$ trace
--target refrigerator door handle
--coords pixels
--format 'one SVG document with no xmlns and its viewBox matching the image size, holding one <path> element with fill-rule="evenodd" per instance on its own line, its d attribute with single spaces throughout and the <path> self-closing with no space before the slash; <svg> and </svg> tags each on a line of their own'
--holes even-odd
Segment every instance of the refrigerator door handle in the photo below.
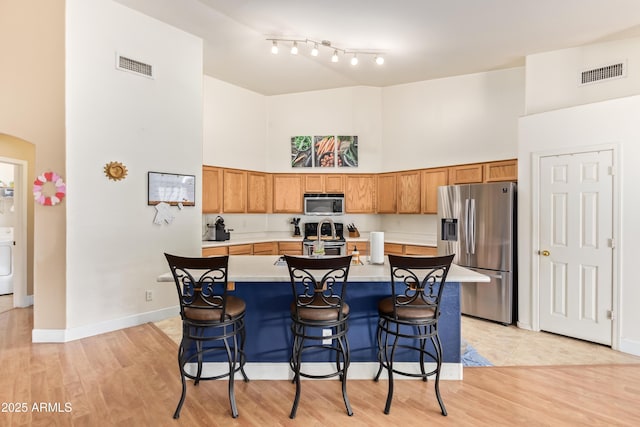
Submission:
<svg viewBox="0 0 640 427">
<path fill-rule="evenodd" d="M 464 215 L 465 219 L 465 229 L 466 227 L 465 234 L 466 234 L 465 239 L 465 253 L 469 254 L 470 252 L 470 199 L 465 199 L 465 211 Z"/>
<path fill-rule="evenodd" d="M 475 240 L 475 232 L 476 212 L 475 199 L 468 200 L 470 208 L 469 207 L 468 223 L 467 221 L 468 227 L 468 234 L 469 248 L 468 252 L 475 255 L 475 249 L 476 245 Z"/>
</svg>

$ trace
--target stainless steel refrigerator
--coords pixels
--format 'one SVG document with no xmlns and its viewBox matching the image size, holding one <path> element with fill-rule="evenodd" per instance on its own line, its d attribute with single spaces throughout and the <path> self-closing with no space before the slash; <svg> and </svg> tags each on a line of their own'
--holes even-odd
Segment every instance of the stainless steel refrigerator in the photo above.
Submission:
<svg viewBox="0 0 640 427">
<path fill-rule="evenodd" d="M 461 287 L 461 313 L 506 324 L 510 324 L 516 321 L 517 257 L 516 256 L 516 184 L 511 182 L 499 183 L 455 185 L 438 187 L 438 255 L 455 253 L 454 263 L 486 275 L 491 279 L 490 283 L 463 283 Z"/>
</svg>

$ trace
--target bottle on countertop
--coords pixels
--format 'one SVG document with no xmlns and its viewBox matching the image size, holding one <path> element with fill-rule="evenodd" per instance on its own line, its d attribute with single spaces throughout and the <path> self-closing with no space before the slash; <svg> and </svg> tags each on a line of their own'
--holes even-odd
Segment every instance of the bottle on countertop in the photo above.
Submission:
<svg viewBox="0 0 640 427">
<path fill-rule="evenodd" d="M 359 252 L 356 245 L 355 247 L 354 245 L 354 249 L 352 253 L 352 264 L 359 265 L 361 264 Z"/>
</svg>

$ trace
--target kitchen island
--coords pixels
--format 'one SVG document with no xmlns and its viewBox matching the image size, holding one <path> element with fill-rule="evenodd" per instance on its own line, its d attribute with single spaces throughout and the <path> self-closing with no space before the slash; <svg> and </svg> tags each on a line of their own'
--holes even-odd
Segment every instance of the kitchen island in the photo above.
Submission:
<svg viewBox="0 0 640 427">
<path fill-rule="evenodd" d="M 251 379 L 288 379 L 290 375 L 289 363 L 291 339 L 289 305 L 292 299 L 287 265 L 277 265 L 278 256 L 229 256 L 228 278 L 233 294 L 245 300 L 247 305 L 246 323 L 247 337 L 246 346 L 247 360 L 246 370 Z M 350 270 L 347 297 L 351 310 L 348 336 L 351 349 L 352 364 L 348 376 L 355 379 L 372 379 L 377 370 L 375 331 L 377 324 L 377 302 L 390 294 L 390 270 L 387 260 L 384 265 L 353 265 Z M 461 338 L 460 305 L 460 282 L 489 282 L 488 277 L 452 264 L 443 294 L 439 331 L 443 347 L 442 379 L 462 379 L 462 368 L 460 348 Z M 410 358 L 400 355 L 398 365 L 406 364 L 417 370 L 417 363 Z M 174 283 L 169 272 L 159 276 L 158 281 Z M 320 356 L 316 359 L 307 359 L 318 363 L 318 369 L 330 361 Z M 209 365 L 215 365 L 219 362 L 212 361 Z"/>
</svg>

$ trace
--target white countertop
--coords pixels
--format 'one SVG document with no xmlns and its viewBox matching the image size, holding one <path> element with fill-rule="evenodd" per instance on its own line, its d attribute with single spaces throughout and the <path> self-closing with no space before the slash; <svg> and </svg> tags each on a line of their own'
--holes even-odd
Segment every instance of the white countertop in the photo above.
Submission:
<svg viewBox="0 0 640 427">
<path fill-rule="evenodd" d="M 274 265 L 280 256 L 274 255 L 233 255 L 229 257 L 228 280 L 232 282 L 286 282 L 290 280 L 286 265 Z M 385 256 L 385 263 L 380 265 L 367 264 L 361 265 L 354 265 L 349 269 L 349 282 L 390 282 L 390 273 L 388 260 Z M 490 282 L 489 277 L 453 264 L 447 276 L 447 281 L 454 282 Z M 171 273 L 165 273 L 158 277 L 157 282 L 174 282 Z"/>
<path fill-rule="evenodd" d="M 237 233 L 231 232 L 231 239 L 224 241 L 202 241 L 202 248 L 234 245 L 260 243 L 263 242 L 282 241 L 302 242 L 302 236 L 294 237 L 288 232 L 271 232 L 249 233 Z M 437 242 L 435 236 L 423 234 L 399 233 L 385 233 L 385 243 L 391 243 L 406 244 L 437 247 Z M 369 242 L 370 232 L 361 232 L 361 236 L 357 238 L 352 238 L 345 234 L 345 238 L 347 242 Z"/>
</svg>

